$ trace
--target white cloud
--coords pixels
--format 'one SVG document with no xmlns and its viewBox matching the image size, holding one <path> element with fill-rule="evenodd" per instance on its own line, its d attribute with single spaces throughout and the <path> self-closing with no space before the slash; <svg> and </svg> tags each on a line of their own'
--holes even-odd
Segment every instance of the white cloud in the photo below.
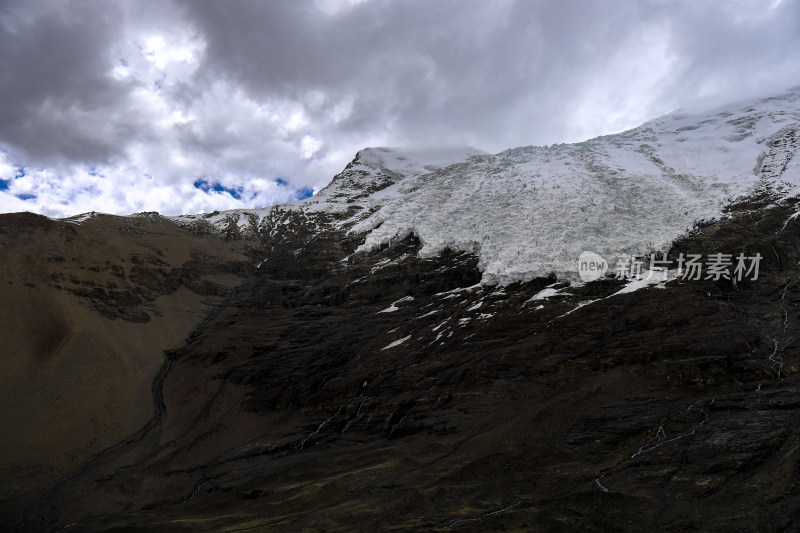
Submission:
<svg viewBox="0 0 800 533">
<path fill-rule="evenodd" d="M 738 0 L 734 3 L 595 0 L 529 2 L 518 0 L 465 4 L 455 0 L 360 1 L 356 0 L 320 0 L 310 3 L 201 2 L 178 0 L 89 4 L 78 1 L 17 0 L 6 3 L 0 25 L 0 61 L 13 67 L 13 75 L 0 77 L 0 151 L 0 178 L 10 184 L 0 191 L 0 210 L 28 209 L 56 216 L 91 210 L 125 213 L 146 209 L 170 214 L 267 204 L 290 199 L 301 189 L 319 189 L 363 147 L 378 145 L 469 144 L 491 152 L 522 145 L 574 141 L 624 129 L 673 109 L 764 94 L 800 84 L 800 1 Z M 242 196 L 194 187 L 201 179 Z M 15 179 L 18 167 L 25 167 L 25 177 Z"/>
<path fill-rule="evenodd" d="M 335 15 L 345 10 L 350 9 L 368 0 L 314 0 L 314 3 L 319 10 L 329 15 Z"/>
<path fill-rule="evenodd" d="M 309 135 L 303 137 L 301 144 L 301 158 L 307 160 L 314 156 L 322 147 L 322 142 Z"/>
<path fill-rule="evenodd" d="M 0 151 L 0 180 L 11 180 L 17 174 L 17 170 L 9 159 L 6 153 Z"/>
</svg>

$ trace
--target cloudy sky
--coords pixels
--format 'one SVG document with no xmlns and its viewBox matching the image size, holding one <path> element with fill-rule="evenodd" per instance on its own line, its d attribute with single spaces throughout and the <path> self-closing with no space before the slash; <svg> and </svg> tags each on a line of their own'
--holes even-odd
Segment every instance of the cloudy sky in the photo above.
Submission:
<svg viewBox="0 0 800 533">
<path fill-rule="evenodd" d="M 61 217 L 93 210 L 122 214 L 148 210 L 174 215 L 240 207 L 258 207 L 303 197 L 325 185 L 363 146 L 468 145 L 491 152 L 516 146 L 576 141 L 629 128 L 674 109 L 707 106 L 778 92 L 800 84 L 800 0 L 651 1 L 589 0 L 277 0 L 268 2 L 236 0 L 0 0 L 0 212 L 25 210 Z"/>
</svg>

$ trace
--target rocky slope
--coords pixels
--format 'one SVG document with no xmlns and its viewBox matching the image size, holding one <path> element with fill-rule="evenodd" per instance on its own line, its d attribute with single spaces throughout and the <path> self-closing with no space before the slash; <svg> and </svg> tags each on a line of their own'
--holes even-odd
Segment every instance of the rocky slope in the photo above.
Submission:
<svg viewBox="0 0 800 533">
<path fill-rule="evenodd" d="M 627 146 L 661 170 L 622 178 L 594 160 L 558 183 L 593 183 L 593 188 L 574 188 L 565 199 L 606 190 L 609 199 L 639 198 L 627 213 L 641 223 L 664 221 L 662 207 L 675 211 L 664 231 L 631 233 L 615 223 L 604 238 L 539 234 L 540 248 L 518 230 L 532 201 L 540 216 L 570 221 L 573 214 L 554 211 L 561 193 L 526 193 L 505 184 L 529 180 L 542 149 L 523 149 L 489 157 L 469 151 L 404 158 L 394 151 L 365 151 L 317 197 L 277 208 L 189 217 L 97 217 L 65 223 L 22 214 L 0 216 L 2 249 L 19 262 L 3 266 L 4 284 L 17 287 L 16 314 L 6 310 L 4 338 L 14 339 L 2 362 L 15 369 L 12 420 L 3 425 L 33 436 L 52 426 L 49 437 L 8 438 L 0 516 L 17 531 L 138 531 L 611 530 L 791 531 L 800 528 L 799 397 L 800 204 L 792 188 L 797 184 L 795 94 L 742 107 L 750 122 L 714 111 L 715 121 L 680 130 L 664 124 L 698 125 L 694 118 L 665 118 L 623 135 L 558 149 L 577 159 L 600 146 Z M 663 248 L 670 256 L 723 253 L 762 257 L 758 279 L 680 279 L 648 286 L 607 277 L 587 284 L 571 283 L 567 272 L 537 269 L 572 253 L 573 246 L 618 253 Z M 46 477 L 43 469 L 60 437 L 77 454 Z M 701 136 L 732 160 L 721 163 L 689 142 L 667 143 L 674 135 Z M 439 211 L 426 199 L 437 186 L 464 205 Z M 107 339 L 108 349 L 75 348 L 80 331 Z M 57 365 L 73 365 L 79 392 L 56 380 Z M 114 431 L 91 433 L 91 421 L 101 416 L 122 426 Z M 104 371 L 102 365 L 118 359 L 138 374 Z M 58 309 L 58 301 L 69 327 L 35 309 Z M 38 308 L 23 305 L 36 290 L 50 299 Z M 39 382 L 57 401 L 35 403 Z M 472 243 L 470 224 L 479 223 L 487 235 Z M 477 192 L 467 203 L 459 178 Z M 730 171 L 724 187 L 707 181 Z M 752 142 L 752 150 L 735 153 L 731 147 Z M 497 208 L 489 213 L 475 208 L 480 201 Z M 718 217 L 685 231 L 697 218 Z M 19 464 L 43 475 L 28 479 Z M 664 202 L 665 179 L 675 197 Z M 124 391 L 113 405 L 107 391 Z M 420 205 L 434 210 L 421 220 Z M 512 254 L 521 245 L 530 255 Z M 653 235 L 668 239 L 657 247 Z"/>
<path fill-rule="evenodd" d="M 152 412 L 151 383 L 164 359 L 163 350 L 180 345 L 187 334 L 237 285 L 255 272 L 244 246 L 220 247 L 217 238 L 197 238 L 160 216 L 143 214 L 131 217 L 91 216 L 81 222 L 55 221 L 31 213 L 0 215 L 0 284 L 4 301 L 0 309 L 0 406 L 0 479 L 0 497 L 8 497 L 29 486 L 55 478 L 142 427 Z"/>
</svg>

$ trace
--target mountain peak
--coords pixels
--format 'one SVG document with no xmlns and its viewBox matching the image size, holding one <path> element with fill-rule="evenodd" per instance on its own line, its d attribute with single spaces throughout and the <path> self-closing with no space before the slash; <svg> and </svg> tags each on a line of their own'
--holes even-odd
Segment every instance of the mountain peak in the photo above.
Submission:
<svg viewBox="0 0 800 533">
<path fill-rule="evenodd" d="M 304 217 L 323 217 L 327 222 L 364 238 L 360 251 L 371 251 L 412 233 L 422 242 L 422 257 L 432 257 L 447 249 L 477 253 L 485 283 L 506 283 L 551 275 L 574 280 L 576 260 L 582 251 L 594 251 L 610 261 L 623 254 L 637 255 L 664 249 L 700 221 L 720 218 L 730 201 L 762 187 L 785 193 L 800 188 L 800 159 L 794 157 L 798 147 L 795 133 L 800 127 L 800 92 L 793 90 L 776 96 L 728 105 L 701 113 L 674 112 L 630 130 L 577 143 L 515 148 L 491 155 L 469 147 L 408 149 L 379 147 L 365 148 L 328 185 L 313 197 L 268 209 L 225 212 L 204 218 L 215 227 L 229 231 L 233 219 L 240 227 L 263 228 L 274 212 L 289 210 Z M 177 221 L 191 221 L 197 217 L 177 217 Z"/>
<path fill-rule="evenodd" d="M 270 208 L 171 218 L 151 213 L 120 217 L 93 213 L 58 221 L 30 214 L 0 216 L 0 338 L 5 342 L 1 391 L 0 517 L 15 531 L 185 529 L 451 529 L 469 523 L 480 529 L 605 530 L 635 523 L 650 531 L 670 523 L 677 530 L 798 530 L 799 122 L 797 98 L 765 99 L 699 114 L 674 113 L 617 135 L 576 144 L 517 148 L 493 155 L 375 148 L 362 150 L 325 190 L 311 198 Z M 601 265 L 603 255 L 665 248 L 663 264 L 685 264 L 685 274 L 603 276 L 592 282 L 570 283 L 578 253 L 586 265 Z M 744 252 L 758 268 L 738 277 L 721 256 Z M 690 255 L 706 259 L 701 276 L 688 276 L 689 264 L 669 259 Z M 686 233 L 697 218 L 720 217 Z"/>
<path fill-rule="evenodd" d="M 468 146 L 453 146 L 436 148 L 426 147 L 413 148 L 391 147 L 369 147 L 359 151 L 354 160 L 373 169 L 386 171 L 404 176 L 409 176 L 432 171 L 452 164 L 466 161 L 477 156 L 489 155 L 485 152 Z"/>
<path fill-rule="evenodd" d="M 380 192 L 376 211 L 352 229 L 367 234 L 362 250 L 373 250 L 402 235 L 415 234 L 424 245 L 421 254 L 432 257 L 447 248 L 474 252 L 480 256 L 485 281 L 503 283 L 545 276 L 551 273 L 567 278 L 575 276 L 575 263 L 582 250 L 592 250 L 610 259 L 623 254 L 638 254 L 664 249 L 699 221 L 719 218 L 729 201 L 763 186 L 786 190 L 800 187 L 794 133 L 800 124 L 800 97 L 795 91 L 782 95 L 721 108 L 705 113 L 667 115 L 625 132 L 574 144 L 516 148 L 460 165 L 415 175 Z"/>
</svg>

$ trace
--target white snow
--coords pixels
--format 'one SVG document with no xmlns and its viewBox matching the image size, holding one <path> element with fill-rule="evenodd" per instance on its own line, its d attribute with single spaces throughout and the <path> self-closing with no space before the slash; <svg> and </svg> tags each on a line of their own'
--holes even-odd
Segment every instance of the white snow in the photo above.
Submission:
<svg viewBox="0 0 800 533">
<path fill-rule="evenodd" d="M 664 249 L 698 220 L 719 217 L 726 202 L 761 185 L 760 158 L 770 150 L 770 142 L 787 127 L 797 127 L 800 120 L 800 90 L 794 90 L 778 98 L 725 107 L 703 115 L 670 114 L 620 134 L 607 136 L 572 145 L 517 148 L 494 155 L 482 156 L 426 173 L 409 176 L 387 188 L 374 200 L 379 209 L 351 229 L 368 234 L 362 250 L 369 250 L 413 232 L 423 244 L 421 257 L 435 256 L 447 247 L 478 253 L 485 282 L 507 282 L 555 273 L 564 278 L 575 278 L 575 262 L 582 251 L 591 250 L 609 259 L 624 254 L 641 254 Z M 793 187 L 800 185 L 800 172 L 783 172 L 780 180 Z"/>
<path fill-rule="evenodd" d="M 446 324 L 449 320 L 449 318 L 448 318 L 443 321 L 443 322 L 436 326 L 432 328 L 432 331 L 435 332 L 440 328 Z"/>
<path fill-rule="evenodd" d="M 415 297 L 407 296 L 393 302 L 388 308 L 379 311 L 379 313 L 389 313 L 398 311 L 400 308 L 396 304 L 407 301 L 413 301 Z"/>
<path fill-rule="evenodd" d="M 572 309 L 563 314 L 556 317 L 556 319 L 564 317 L 576 311 L 581 308 L 591 304 L 600 300 L 596 299 L 592 299 L 594 300 L 589 300 L 578 302 L 576 306 Z"/>
<path fill-rule="evenodd" d="M 467 311 L 472 311 L 480 309 L 483 304 L 483 300 L 479 300 L 479 301 L 467 309 Z"/>
<path fill-rule="evenodd" d="M 386 350 L 397 346 L 403 343 L 412 337 L 409 335 L 405 337 L 404 337 L 393 342 L 381 349 L 380 351 Z"/>
<path fill-rule="evenodd" d="M 481 282 L 480 283 L 467 287 L 462 287 L 434 294 L 434 297 L 440 297 L 443 299 L 448 299 L 456 297 L 462 292 L 466 291 L 470 292 L 482 288 Z"/>
<path fill-rule="evenodd" d="M 79 225 L 96 216 L 97 214 L 94 210 L 89 212 L 74 216 L 63 219 L 66 222 L 77 224 Z"/>
<path fill-rule="evenodd" d="M 654 286 L 658 288 L 664 288 L 666 283 L 671 280 L 677 278 L 677 270 L 671 270 L 665 278 L 663 270 L 646 270 L 639 277 L 632 279 L 621 289 L 610 296 L 614 296 L 634 292 L 649 286 Z"/>
<path fill-rule="evenodd" d="M 537 293 L 526 302 L 527 303 L 539 300 L 546 299 L 558 295 L 562 294 L 563 289 L 556 289 L 551 287 L 547 287 Z"/>
<path fill-rule="evenodd" d="M 360 163 L 371 169 L 380 169 L 406 177 L 422 174 L 450 165 L 456 162 L 465 161 L 474 156 L 486 155 L 486 153 L 470 147 L 442 147 L 437 148 L 400 149 L 384 148 L 365 149 L 361 153 Z"/>
</svg>

